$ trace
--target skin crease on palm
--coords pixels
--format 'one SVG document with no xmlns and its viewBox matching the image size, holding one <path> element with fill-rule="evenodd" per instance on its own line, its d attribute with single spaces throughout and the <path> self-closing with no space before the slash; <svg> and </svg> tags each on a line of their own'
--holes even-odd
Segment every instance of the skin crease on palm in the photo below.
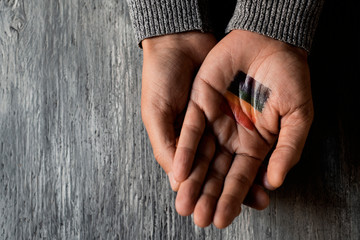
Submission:
<svg viewBox="0 0 360 240">
<path fill-rule="evenodd" d="M 271 155 L 265 176 L 264 186 L 271 190 L 281 186 L 287 173 L 299 160 L 313 117 L 313 108 L 310 84 L 310 76 L 307 61 L 307 53 L 303 50 L 259 34 L 241 30 L 233 30 L 210 51 L 196 76 L 192 88 L 189 102 L 172 166 L 174 178 L 181 183 L 176 200 L 176 208 L 180 215 L 194 214 L 194 222 L 199 226 L 204 227 L 212 223 L 219 228 L 227 227 L 241 211 L 241 205 L 244 201 L 246 194 L 257 188 L 257 195 L 264 203 L 269 200 L 265 192 L 261 193 L 262 189 L 256 185 L 251 187 L 263 160 L 277 140 L 276 147 Z M 222 110 L 227 90 L 234 77 L 240 71 L 244 72 L 272 91 L 262 111 L 252 111 L 251 118 L 254 126 L 253 131 L 237 122 Z"/>
<path fill-rule="evenodd" d="M 190 89 L 197 71 L 208 53 L 215 46 L 216 41 L 213 35 L 194 31 L 184 33 L 168 35 L 146 39 L 142 43 L 144 56 L 143 65 L 141 108 L 143 121 L 153 148 L 154 156 L 163 169 L 168 174 L 171 186 L 174 191 L 178 190 L 180 184 L 174 180 L 172 172 L 172 162 L 176 148 L 176 142 L 178 138 L 188 102 L 190 93 Z M 268 204 L 268 197 L 261 187 L 254 184 L 244 200 L 244 204 L 257 209 L 264 209 Z M 210 131 L 202 141 L 205 148 L 197 151 L 199 155 L 208 155 L 209 160 L 215 153 L 215 140 Z M 202 163 L 201 174 L 205 179 L 206 172 L 210 160 Z M 189 196 L 196 199 L 199 194 Z M 226 174 L 226 169 L 222 169 L 222 174 Z M 217 184 L 223 184 L 220 180 Z M 258 178 L 263 178 L 260 174 Z"/>
</svg>

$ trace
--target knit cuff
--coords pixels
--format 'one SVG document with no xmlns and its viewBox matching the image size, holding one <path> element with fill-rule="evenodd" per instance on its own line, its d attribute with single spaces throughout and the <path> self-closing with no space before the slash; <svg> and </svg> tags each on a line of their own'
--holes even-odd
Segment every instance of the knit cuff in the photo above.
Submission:
<svg viewBox="0 0 360 240">
<path fill-rule="evenodd" d="M 203 32 L 210 30 L 205 9 L 205 5 L 202 0 L 127 0 L 133 27 L 135 32 L 135 37 L 141 48 L 141 41 L 146 38 L 168 34 L 183 32 L 194 30 L 199 30 Z"/>
<path fill-rule="evenodd" d="M 238 0 L 234 14 L 228 25 L 226 31 L 229 32 L 234 29 L 241 29 L 259 33 L 290 44 L 303 48 L 308 51 L 310 50 L 312 41 L 320 15 L 324 0 L 274 0 L 270 1 L 262 0 Z"/>
</svg>

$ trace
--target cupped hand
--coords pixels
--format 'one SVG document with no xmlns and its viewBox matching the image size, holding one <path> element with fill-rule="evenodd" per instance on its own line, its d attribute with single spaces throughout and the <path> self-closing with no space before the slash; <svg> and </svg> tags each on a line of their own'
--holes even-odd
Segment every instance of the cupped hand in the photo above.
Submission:
<svg viewBox="0 0 360 240">
<path fill-rule="evenodd" d="M 174 178 L 181 183 L 176 200 L 177 211 L 185 215 L 194 211 L 194 222 L 203 228 L 213 222 L 217 228 L 227 227 L 241 211 L 241 206 L 248 192 L 257 191 L 258 201 L 263 201 L 265 207 L 268 203 L 268 197 L 261 187 L 253 183 L 263 160 L 277 140 L 275 149 L 271 154 L 263 183 L 266 188 L 273 190 L 282 184 L 288 171 L 299 161 L 313 117 L 313 108 L 310 84 L 310 76 L 307 61 L 307 54 L 304 50 L 259 34 L 241 30 L 233 30 L 211 50 L 200 69 L 194 81 L 188 107 L 181 132 L 173 164 Z M 197 159 L 207 159 L 207 153 L 198 155 L 198 149 L 204 149 L 202 142 L 209 141 L 209 131 L 215 138 L 215 155 L 209 167 Z M 200 196 L 193 200 L 190 195 Z M 206 178 L 204 183 L 204 173 L 206 173 Z"/>
<path fill-rule="evenodd" d="M 149 136 L 152 146 L 155 158 L 168 175 L 172 188 L 176 191 L 180 185 L 172 178 L 172 161 L 174 156 L 176 145 L 176 140 L 179 135 L 180 130 L 189 98 L 190 89 L 197 71 L 208 53 L 216 43 L 214 36 L 208 33 L 203 33 L 195 31 L 173 34 L 150 38 L 142 40 L 143 52 L 142 92 L 141 103 L 142 119 Z"/>
</svg>

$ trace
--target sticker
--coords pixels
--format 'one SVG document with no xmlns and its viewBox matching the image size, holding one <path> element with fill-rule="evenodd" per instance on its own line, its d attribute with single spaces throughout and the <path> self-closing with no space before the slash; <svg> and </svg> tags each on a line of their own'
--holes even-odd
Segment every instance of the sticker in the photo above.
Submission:
<svg viewBox="0 0 360 240">
<path fill-rule="evenodd" d="M 261 113 L 263 110 L 268 99 L 270 95 L 270 89 L 265 86 L 251 77 L 240 71 L 234 78 L 225 95 L 229 106 L 230 106 L 233 116 L 238 123 L 251 130 L 253 130 L 254 126 L 253 124 L 256 122 L 256 111 Z M 226 114 L 229 115 L 229 111 L 225 111 Z"/>
</svg>

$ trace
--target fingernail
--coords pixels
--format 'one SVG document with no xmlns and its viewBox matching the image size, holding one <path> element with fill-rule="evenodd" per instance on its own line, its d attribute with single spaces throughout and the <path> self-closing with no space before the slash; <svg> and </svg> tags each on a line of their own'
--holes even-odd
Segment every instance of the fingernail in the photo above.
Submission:
<svg viewBox="0 0 360 240">
<path fill-rule="evenodd" d="M 179 184 L 175 179 L 172 172 L 169 172 L 168 175 L 169 181 L 171 186 L 174 191 L 177 191 L 179 187 Z"/>
</svg>

